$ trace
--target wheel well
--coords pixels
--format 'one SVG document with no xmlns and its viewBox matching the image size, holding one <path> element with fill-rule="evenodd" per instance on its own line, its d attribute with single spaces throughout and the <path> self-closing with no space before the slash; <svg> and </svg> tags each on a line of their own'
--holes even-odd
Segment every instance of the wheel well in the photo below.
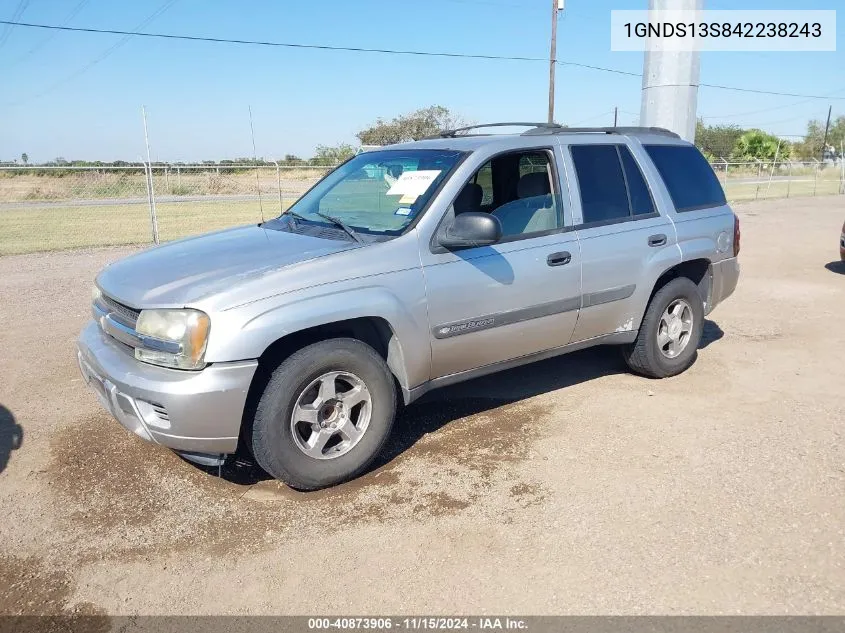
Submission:
<svg viewBox="0 0 845 633">
<path fill-rule="evenodd" d="M 706 313 L 710 299 L 711 283 L 711 262 L 706 259 L 702 258 L 682 262 L 674 266 L 663 273 L 656 282 L 649 298 L 649 302 L 656 292 L 672 280 L 679 277 L 684 277 L 688 278 L 698 286 L 699 293 L 705 306 Z"/>
<path fill-rule="evenodd" d="M 258 359 L 258 366 L 249 389 L 242 419 L 238 452 L 241 453 L 251 442 L 250 438 L 252 421 L 258 402 L 275 368 L 293 353 L 311 344 L 333 338 L 353 338 L 368 344 L 385 360 L 394 375 L 398 389 L 407 384 L 404 362 L 397 338 L 390 325 L 385 319 L 378 317 L 361 317 L 316 326 L 295 332 L 282 337 L 269 345 Z"/>
<path fill-rule="evenodd" d="M 387 361 L 390 342 L 394 335 L 392 329 L 386 320 L 378 317 L 363 317 L 319 325 L 289 334 L 277 340 L 270 345 L 259 358 L 259 366 L 265 366 L 269 365 L 271 369 L 284 359 L 305 346 L 327 339 L 344 337 L 357 339 L 369 345 Z"/>
</svg>

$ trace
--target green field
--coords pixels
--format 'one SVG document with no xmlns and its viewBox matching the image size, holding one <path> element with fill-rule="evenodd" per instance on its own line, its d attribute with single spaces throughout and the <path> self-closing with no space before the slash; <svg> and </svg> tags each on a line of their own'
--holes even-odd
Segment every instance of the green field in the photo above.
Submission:
<svg viewBox="0 0 845 633">
<path fill-rule="evenodd" d="M 816 181 L 803 179 L 790 181 L 780 180 L 773 180 L 770 184 L 766 182 L 755 183 L 735 182 L 728 178 L 727 187 L 721 179 L 727 199 L 732 202 L 760 199 L 830 195 L 839 193 L 840 185 L 839 180 L 825 179 L 820 179 Z"/>
<path fill-rule="evenodd" d="M 152 243 L 149 208 L 146 204 L 127 204 L 121 205 L 49 206 L 32 206 L 0 209 L 0 255 L 6 255 L 77 248 L 132 244 L 147 244 Z M 242 224 L 257 223 L 262 220 L 258 201 L 209 200 L 198 202 L 170 202 L 156 204 L 160 241 L 167 241 L 190 235 Z M 265 218 L 275 217 L 280 213 L 278 200 L 263 201 Z"/>
<path fill-rule="evenodd" d="M 74 204 L 69 202 L 61 206 L 45 204 L 0 208 L 0 256 L 44 251 L 131 244 L 148 244 L 152 242 L 148 204 Z M 156 204 L 160 241 L 167 241 L 190 235 L 243 224 L 257 223 L 262 219 L 258 200 L 227 200 L 211 198 L 203 201 L 163 202 Z M 814 181 L 803 176 L 790 181 L 780 180 L 753 182 L 734 181 L 729 176 L 725 190 L 729 202 L 759 199 L 839 194 L 840 182 L 829 177 Z M 270 196 L 263 199 L 265 220 L 277 216 L 280 211 L 277 197 Z"/>
</svg>

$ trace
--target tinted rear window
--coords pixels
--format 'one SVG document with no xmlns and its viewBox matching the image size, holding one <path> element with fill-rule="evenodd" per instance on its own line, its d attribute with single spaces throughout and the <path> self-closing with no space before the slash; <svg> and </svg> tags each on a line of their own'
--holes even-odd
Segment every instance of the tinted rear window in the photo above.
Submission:
<svg viewBox="0 0 845 633">
<path fill-rule="evenodd" d="M 703 156 L 697 149 L 691 146 L 659 145 L 644 145 L 646 150 L 664 181 L 676 208 L 679 212 L 724 205 L 726 201 L 722 188 L 712 169 Z"/>
<path fill-rule="evenodd" d="M 618 153 L 615 145 L 572 145 L 570 149 L 577 175 L 581 199 L 583 222 L 587 224 L 628 218 L 631 214 L 624 178 Z"/>
</svg>

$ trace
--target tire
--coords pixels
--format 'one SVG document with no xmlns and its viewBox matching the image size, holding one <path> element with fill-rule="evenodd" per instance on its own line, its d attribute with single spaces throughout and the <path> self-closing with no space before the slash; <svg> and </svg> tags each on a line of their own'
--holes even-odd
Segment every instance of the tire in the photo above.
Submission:
<svg viewBox="0 0 845 633">
<path fill-rule="evenodd" d="M 356 339 L 338 338 L 312 344 L 292 354 L 274 370 L 257 406 L 252 426 L 252 451 L 257 462 L 269 474 L 298 490 L 314 490 L 347 481 L 362 473 L 380 452 L 391 431 L 396 411 L 396 390 L 393 376 L 385 362 L 371 347 Z M 352 440 L 344 430 L 355 415 L 361 428 L 364 412 L 368 411 L 366 426 L 361 433 L 356 429 Z M 369 401 L 344 408 L 343 402 L 352 402 L 353 397 L 342 398 L 357 388 L 361 392 L 360 384 Z M 323 398 L 323 386 L 332 384 L 337 387 L 337 398 Z M 334 433 L 322 449 L 318 439 Z M 307 412 L 309 421 L 294 421 Z M 308 439 L 313 439 L 317 448 L 308 448 Z M 337 422 L 338 428 L 329 427 L 332 420 Z M 328 410 L 332 410 L 332 417 L 324 414 Z M 333 387 L 326 387 L 327 395 Z M 314 415 L 318 422 L 310 421 Z"/>
<path fill-rule="evenodd" d="M 678 277 L 669 282 L 654 294 L 647 308 L 636 339 L 634 343 L 622 347 L 623 356 L 629 368 L 635 373 L 654 378 L 663 378 L 680 374 L 691 366 L 695 361 L 703 329 L 704 313 L 703 303 L 695 283 L 685 277 Z M 665 334 L 666 330 L 661 324 L 665 311 L 672 306 L 676 310 L 683 310 L 683 301 L 689 307 L 691 314 L 691 325 L 688 337 L 681 340 L 686 342 L 674 357 L 670 357 L 671 349 L 663 351 L 658 341 L 658 333 L 659 327 Z"/>
</svg>

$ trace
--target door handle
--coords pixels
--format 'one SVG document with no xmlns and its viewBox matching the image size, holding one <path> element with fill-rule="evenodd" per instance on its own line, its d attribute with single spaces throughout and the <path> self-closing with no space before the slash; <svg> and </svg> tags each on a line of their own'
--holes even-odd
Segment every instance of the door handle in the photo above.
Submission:
<svg viewBox="0 0 845 633">
<path fill-rule="evenodd" d="M 648 238 L 648 245 L 651 247 L 655 247 L 665 245 L 667 241 L 667 238 L 665 234 L 656 234 L 658 235 L 653 235 Z"/>
<path fill-rule="evenodd" d="M 571 261 L 571 253 L 567 251 L 563 251 L 550 254 L 547 258 L 547 265 L 552 266 L 559 266 L 567 264 Z"/>
</svg>

